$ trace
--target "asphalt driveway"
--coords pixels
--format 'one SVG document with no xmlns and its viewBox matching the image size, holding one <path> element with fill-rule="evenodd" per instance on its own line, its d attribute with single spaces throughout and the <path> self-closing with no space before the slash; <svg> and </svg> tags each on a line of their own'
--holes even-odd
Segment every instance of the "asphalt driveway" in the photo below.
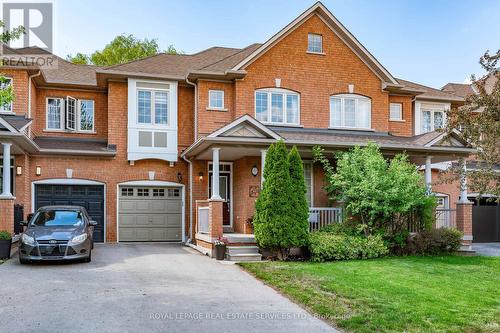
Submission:
<svg viewBox="0 0 500 333">
<path fill-rule="evenodd" d="M 92 263 L 50 264 L 20 265 L 16 256 L 0 266 L 0 327 L 3 332 L 51 332 L 55 331 L 108 332 L 179 332 L 203 331 L 208 332 L 319 332 L 335 331 L 322 321 L 313 317 L 298 306 L 252 277 L 235 265 L 222 264 L 206 257 L 191 249 L 173 244 L 121 244 L 117 245 L 95 245 Z"/>
<path fill-rule="evenodd" d="M 472 248 L 477 254 L 487 256 L 500 256 L 500 243 L 496 242 L 498 243 L 474 243 L 472 244 Z"/>
</svg>

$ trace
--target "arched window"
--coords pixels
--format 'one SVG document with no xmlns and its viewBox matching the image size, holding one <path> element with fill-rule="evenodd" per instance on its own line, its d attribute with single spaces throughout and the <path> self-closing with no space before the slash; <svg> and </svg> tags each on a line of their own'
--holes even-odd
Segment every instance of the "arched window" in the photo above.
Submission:
<svg viewBox="0 0 500 333">
<path fill-rule="evenodd" d="M 300 95 L 297 93 L 289 90 L 277 88 L 268 88 L 266 89 L 260 89 L 255 91 L 255 115 L 256 119 L 264 123 L 270 124 L 287 125 L 300 125 Z"/>
<path fill-rule="evenodd" d="M 334 128 L 371 129 L 371 99 L 364 96 L 353 94 L 340 94 L 338 95 L 334 95 L 330 97 L 330 127 Z"/>
</svg>

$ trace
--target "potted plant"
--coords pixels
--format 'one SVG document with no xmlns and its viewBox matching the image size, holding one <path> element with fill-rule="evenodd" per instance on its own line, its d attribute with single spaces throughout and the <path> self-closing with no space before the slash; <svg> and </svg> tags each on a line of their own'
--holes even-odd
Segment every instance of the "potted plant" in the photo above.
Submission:
<svg viewBox="0 0 500 333">
<path fill-rule="evenodd" d="M 216 259 L 219 260 L 223 260 L 225 259 L 226 247 L 227 239 L 222 237 L 219 237 L 219 238 L 215 240 L 214 245 L 215 245 L 215 249 Z"/>
<path fill-rule="evenodd" d="M 0 259 L 9 259 L 10 257 L 12 238 L 12 237 L 10 233 L 4 230 L 3 230 L 1 231 L 0 232 Z"/>
</svg>

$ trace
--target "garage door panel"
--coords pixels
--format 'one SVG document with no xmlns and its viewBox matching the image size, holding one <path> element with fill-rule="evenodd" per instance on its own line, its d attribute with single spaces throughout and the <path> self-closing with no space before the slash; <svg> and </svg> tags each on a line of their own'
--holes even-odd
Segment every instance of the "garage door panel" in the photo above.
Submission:
<svg viewBox="0 0 500 333">
<path fill-rule="evenodd" d="M 104 242 L 104 185 L 65 185 L 43 184 L 36 184 L 34 196 L 35 200 L 35 209 L 45 206 L 54 205 L 75 205 L 85 207 L 90 217 L 98 223 L 94 230 L 93 238 L 95 242 Z"/>
<path fill-rule="evenodd" d="M 149 187 L 122 187 L 121 194 L 118 205 L 119 209 L 119 241 L 178 241 L 182 240 L 182 202 L 180 197 L 169 197 L 170 192 L 178 194 L 178 190 L 169 192 L 169 188 Z M 150 193 L 145 196 L 144 193 Z"/>
</svg>

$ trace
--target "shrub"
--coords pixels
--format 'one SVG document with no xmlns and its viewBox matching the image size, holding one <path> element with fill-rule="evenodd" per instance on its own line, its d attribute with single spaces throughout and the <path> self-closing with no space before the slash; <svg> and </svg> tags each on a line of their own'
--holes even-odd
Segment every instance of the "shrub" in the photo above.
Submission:
<svg viewBox="0 0 500 333">
<path fill-rule="evenodd" d="M 404 250 L 405 254 L 428 254 L 432 255 L 439 254 L 456 252 L 460 249 L 463 234 L 459 231 L 455 229 L 439 228 L 441 229 L 424 230 L 408 238 L 408 243 Z"/>
<path fill-rule="evenodd" d="M 12 236 L 11 235 L 8 231 L 3 230 L 1 231 L 0 232 L 0 240 L 11 240 Z"/>
<path fill-rule="evenodd" d="M 316 261 L 344 260 L 378 258 L 388 253 L 388 250 L 383 241 L 381 236 L 355 236 L 345 235 L 323 232 L 317 232 L 311 234 L 309 238 L 309 249 L 311 256 L 311 260 Z"/>
<path fill-rule="evenodd" d="M 299 156 L 289 157 L 284 141 L 279 141 L 269 147 L 266 158 L 263 187 L 255 205 L 255 212 L 253 222 L 255 238 L 259 246 L 278 252 L 279 259 L 286 259 L 290 248 L 303 246 L 307 244 L 308 230 L 308 224 L 307 203 L 303 204 L 293 192 L 301 192 L 305 203 L 305 188 L 302 169 L 297 167 L 297 162 L 302 163 Z M 289 161 L 292 160 L 293 168 Z"/>
<path fill-rule="evenodd" d="M 325 226 L 318 231 L 321 232 L 325 232 L 334 234 L 345 235 L 357 236 L 363 234 L 356 227 L 356 225 L 351 222 L 345 221 L 343 222 L 330 224 Z"/>
</svg>

